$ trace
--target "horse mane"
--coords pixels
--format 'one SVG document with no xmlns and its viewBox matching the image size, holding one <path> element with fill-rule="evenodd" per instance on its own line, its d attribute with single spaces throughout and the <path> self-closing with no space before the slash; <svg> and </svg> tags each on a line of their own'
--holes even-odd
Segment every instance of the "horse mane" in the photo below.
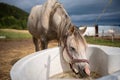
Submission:
<svg viewBox="0 0 120 80">
<path fill-rule="evenodd" d="M 74 27 L 74 29 L 75 29 L 73 34 L 74 34 L 76 42 L 79 40 L 81 40 L 85 46 L 87 46 L 87 42 L 86 41 L 82 35 L 79 29 L 80 28 Z"/>
<path fill-rule="evenodd" d="M 62 37 L 69 28 L 71 24 L 72 24 L 69 16 L 65 10 L 61 3 L 57 2 L 56 2 L 50 14 L 50 19 L 52 19 L 54 15 L 57 10 L 57 9 L 61 9 L 60 10 L 62 14 L 61 19 L 62 19 L 59 25 L 58 24 L 58 29 L 57 33 L 59 38 L 63 38 Z M 50 20 L 49 24 L 52 25 L 52 21 L 51 23 L 52 20 Z"/>
<path fill-rule="evenodd" d="M 58 2 L 57 1 L 54 5 L 50 14 L 50 19 L 52 19 L 54 15 L 57 10 L 57 9 L 61 9 L 60 10 L 62 14 L 61 18 L 62 16 L 61 20 L 62 18 L 60 25 L 59 23 L 58 27 L 59 25 L 57 33 L 59 38 L 61 38 L 58 40 L 63 41 L 64 41 L 64 36 L 65 36 L 67 31 L 68 31 L 70 27 L 74 26 L 75 29 L 74 34 L 76 38 L 76 41 L 80 40 L 78 39 L 82 40 L 84 45 L 86 45 L 86 41 L 85 40 L 81 34 L 79 28 L 78 30 L 77 26 L 73 25 L 69 16 L 66 11 L 62 5 L 63 4 L 61 4 Z M 52 22 L 51 23 L 52 20 L 50 20 L 49 23 L 50 26 Z"/>
</svg>

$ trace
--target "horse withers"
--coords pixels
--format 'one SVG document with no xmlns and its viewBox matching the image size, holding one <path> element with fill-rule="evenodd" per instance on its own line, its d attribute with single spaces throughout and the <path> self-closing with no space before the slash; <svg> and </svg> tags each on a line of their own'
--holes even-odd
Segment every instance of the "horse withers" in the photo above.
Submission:
<svg viewBox="0 0 120 80">
<path fill-rule="evenodd" d="M 61 48 L 62 55 L 63 53 L 63 58 L 64 58 L 66 62 L 70 64 L 70 68 L 72 69 L 74 73 L 79 74 L 83 77 L 89 76 L 90 74 L 89 63 L 86 57 L 86 49 L 87 47 L 86 42 L 83 36 L 82 35 L 86 29 L 87 28 L 80 30 L 71 22 L 70 18 L 65 10 L 61 4 L 55 0 L 48 0 L 47 2 L 42 5 L 38 5 L 32 8 L 32 9 L 29 16 L 28 21 L 28 27 L 29 31 L 32 35 L 33 37 L 33 41 L 35 46 L 35 50 L 38 51 L 39 51 L 39 41 L 41 45 L 41 49 L 46 49 L 48 45 L 49 41 L 54 40 L 54 39 L 58 40 L 59 45 Z"/>
</svg>

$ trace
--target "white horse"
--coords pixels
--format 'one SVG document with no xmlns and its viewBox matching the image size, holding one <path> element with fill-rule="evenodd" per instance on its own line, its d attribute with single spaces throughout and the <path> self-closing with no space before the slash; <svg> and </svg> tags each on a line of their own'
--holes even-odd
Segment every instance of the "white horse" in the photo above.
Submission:
<svg viewBox="0 0 120 80">
<path fill-rule="evenodd" d="M 72 70 L 77 74 L 79 73 L 82 77 L 85 77 L 90 75 L 90 73 L 88 61 L 86 57 L 86 46 L 87 48 L 86 42 L 82 35 L 84 32 L 86 28 L 80 30 L 73 24 L 71 22 L 70 18 L 65 10 L 61 4 L 55 0 L 48 0 L 47 2 L 42 5 L 38 5 L 32 8 L 32 9 L 29 16 L 28 21 L 28 28 L 30 33 L 32 34 L 33 38 L 33 43 L 34 41 L 36 51 L 39 51 L 39 42 L 40 40 L 41 48 L 42 49 L 46 49 L 50 40 L 54 40 L 54 39 L 58 40 L 59 44 L 62 48 L 62 53 L 65 60 L 69 63 Z"/>
</svg>

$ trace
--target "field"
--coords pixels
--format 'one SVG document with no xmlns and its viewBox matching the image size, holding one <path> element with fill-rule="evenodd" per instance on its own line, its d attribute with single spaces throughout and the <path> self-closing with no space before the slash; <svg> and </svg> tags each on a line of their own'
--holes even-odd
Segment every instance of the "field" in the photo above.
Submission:
<svg viewBox="0 0 120 80">
<path fill-rule="evenodd" d="M 19 39 L 30 39 L 31 37 L 31 36 L 27 30 L 22 30 L 8 29 L 0 29 L 0 36 L 3 36 L 7 38 L 5 39 L 9 39 L 13 40 L 16 39 L 14 40 Z"/>
<path fill-rule="evenodd" d="M 0 29 L 0 38 L 1 40 L 1 36 L 7 38 L 4 40 L 8 39 L 6 40 L 14 40 L 27 39 L 31 39 L 32 37 L 27 30 L 22 30 L 8 29 Z M 92 44 L 96 44 L 110 46 L 116 47 L 120 47 L 120 37 L 116 39 L 112 42 L 111 37 L 107 38 L 103 38 L 105 39 L 101 38 L 89 37 L 85 37 L 85 38 L 87 42 L 87 43 Z"/>
<path fill-rule="evenodd" d="M 106 37 L 102 38 L 98 37 L 85 37 L 85 38 L 87 42 L 87 43 L 92 44 L 103 45 L 107 46 L 120 47 L 120 38 L 114 39 L 114 41 L 112 43 L 111 37 Z"/>
<path fill-rule="evenodd" d="M 10 70 L 13 64 L 20 59 L 25 56 L 30 54 L 34 52 L 34 46 L 32 42 L 31 36 L 28 31 L 24 30 L 20 30 L 8 29 L 0 29 L 0 36 L 5 36 L 5 38 L 0 38 L 0 80 L 10 80 L 10 75 L 9 77 Z M 111 40 L 102 39 L 90 37 L 86 37 L 87 42 L 89 43 L 96 44 L 107 45 L 120 47 L 120 40 L 116 40 L 113 42 L 111 42 Z M 50 45 L 49 43 L 49 48 L 56 46 L 57 46 L 57 42 L 55 41 L 51 41 Z"/>
<path fill-rule="evenodd" d="M 2 36 L 6 36 L 6 39 L 0 39 L 0 80 L 11 80 L 9 75 L 10 71 L 11 68 L 13 64 L 21 58 L 34 52 L 34 46 L 32 42 L 31 35 L 27 32 L 29 31 L 19 30 L 21 31 L 10 29 L 6 29 L 4 30 L 0 30 L 0 35 Z M 49 49 L 50 47 L 57 46 L 57 43 L 54 41 L 50 41 L 52 42 L 48 45 Z"/>
</svg>

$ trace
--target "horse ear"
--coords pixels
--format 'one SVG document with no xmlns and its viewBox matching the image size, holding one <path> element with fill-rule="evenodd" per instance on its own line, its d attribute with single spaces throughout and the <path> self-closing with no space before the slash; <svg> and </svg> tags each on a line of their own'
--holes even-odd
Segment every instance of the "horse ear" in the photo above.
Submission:
<svg viewBox="0 0 120 80">
<path fill-rule="evenodd" d="M 75 30 L 74 26 L 73 26 L 69 28 L 69 34 L 71 35 L 74 31 Z"/>
<path fill-rule="evenodd" d="M 80 27 L 79 29 L 81 34 L 83 35 L 85 32 L 87 28 L 87 26 L 83 27 Z"/>
<path fill-rule="evenodd" d="M 73 26 L 69 28 L 64 37 L 64 39 L 68 37 L 70 35 L 72 35 L 75 29 L 74 26 Z"/>
</svg>

